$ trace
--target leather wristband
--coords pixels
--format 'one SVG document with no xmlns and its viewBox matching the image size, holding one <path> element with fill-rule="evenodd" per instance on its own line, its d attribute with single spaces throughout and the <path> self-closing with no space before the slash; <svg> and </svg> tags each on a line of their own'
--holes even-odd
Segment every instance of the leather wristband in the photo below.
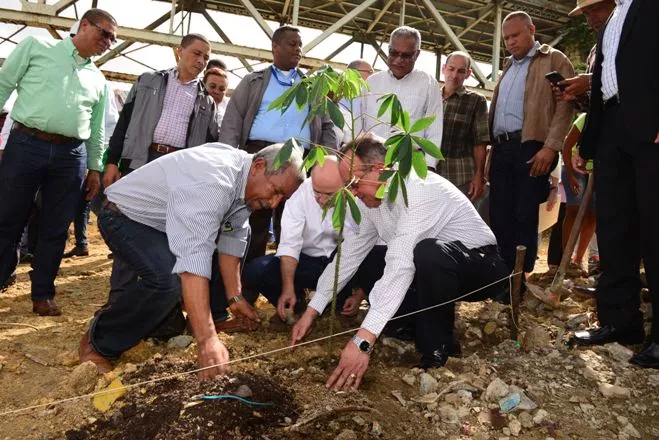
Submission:
<svg viewBox="0 0 659 440">
<path fill-rule="evenodd" d="M 228 301 L 229 305 L 237 303 L 244 299 L 243 295 L 241 294 L 239 294 L 227 299 L 229 300 Z"/>
</svg>

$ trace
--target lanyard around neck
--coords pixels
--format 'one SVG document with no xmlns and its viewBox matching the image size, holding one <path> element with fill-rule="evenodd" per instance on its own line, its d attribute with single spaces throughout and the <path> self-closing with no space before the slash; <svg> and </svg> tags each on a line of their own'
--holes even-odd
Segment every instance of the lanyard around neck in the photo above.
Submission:
<svg viewBox="0 0 659 440">
<path fill-rule="evenodd" d="M 288 78 L 284 78 L 282 79 L 279 75 L 278 70 L 273 64 L 271 67 L 272 74 L 280 85 L 287 87 L 291 87 L 299 76 L 297 69 L 293 69 L 292 68 L 293 72 Z"/>
</svg>

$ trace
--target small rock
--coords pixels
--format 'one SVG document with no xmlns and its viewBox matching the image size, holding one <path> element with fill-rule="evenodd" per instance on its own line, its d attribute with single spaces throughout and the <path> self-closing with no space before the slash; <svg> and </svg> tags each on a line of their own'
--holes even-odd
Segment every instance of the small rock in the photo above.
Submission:
<svg viewBox="0 0 659 440">
<path fill-rule="evenodd" d="M 335 437 L 335 440 L 356 440 L 358 439 L 357 435 L 353 430 L 345 429 L 340 434 Z"/>
<path fill-rule="evenodd" d="M 617 418 L 617 422 L 622 426 L 624 426 L 628 424 L 628 418 L 627 418 L 623 416 L 618 416 Z"/>
<path fill-rule="evenodd" d="M 586 313 L 582 313 L 570 315 L 567 316 L 568 319 L 565 326 L 569 329 L 574 329 L 578 328 L 581 324 L 587 324 L 590 320 L 592 313 L 587 311 Z"/>
<path fill-rule="evenodd" d="M 526 351 L 531 351 L 540 348 L 548 347 L 550 344 L 550 337 L 548 331 L 542 326 L 538 325 L 526 331 L 522 343 L 522 348 Z"/>
<path fill-rule="evenodd" d="M 284 423 L 288 425 L 292 424 L 293 421 L 292 420 L 290 417 L 284 417 Z"/>
<path fill-rule="evenodd" d="M 448 405 L 443 405 L 438 408 L 438 412 L 442 421 L 446 423 L 455 424 L 459 424 L 459 418 L 456 410 L 452 407 Z"/>
<path fill-rule="evenodd" d="M 532 420 L 533 420 L 534 424 L 539 425 L 548 418 L 549 414 L 548 412 L 542 409 L 539 409 L 536 413 Z"/>
<path fill-rule="evenodd" d="M 193 342 L 194 338 L 189 335 L 179 335 L 169 339 L 167 343 L 167 347 L 171 349 L 182 349 L 186 348 Z"/>
<path fill-rule="evenodd" d="M 297 369 L 292 371 L 290 374 L 291 376 L 296 377 L 300 376 L 305 370 L 303 367 L 301 367 Z"/>
<path fill-rule="evenodd" d="M 425 395 L 436 391 L 438 387 L 438 381 L 434 377 L 429 374 L 424 372 L 419 376 L 420 386 L 420 392 Z"/>
<path fill-rule="evenodd" d="M 525 411 L 519 414 L 518 418 L 522 426 L 523 427 L 529 429 L 527 428 L 532 428 L 534 425 L 533 418 L 531 414 Z"/>
<path fill-rule="evenodd" d="M 599 381 L 599 375 L 594 369 L 589 366 L 585 366 L 581 371 L 583 376 L 588 379 L 595 381 Z"/>
<path fill-rule="evenodd" d="M 509 437 L 511 434 L 511 432 L 509 428 L 508 427 L 504 427 L 502 430 L 502 432 L 506 437 L 504 438 L 509 438 Z"/>
<path fill-rule="evenodd" d="M 402 380 L 406 383 L 411 386 L 414 386 L 416 380 L 414 375 L 410 374 L 407 374 L 402 377 Z"/>
<path fill-rule="evenodd" d="M 627 363 L 633 355 L 633 351 L 619 344 L 614 342 L 609 344 L 604 345 L 604 347 L 612 358 L 620 362 Z"/>
<path fill-rule="evenodd" d="M 77 351 L 70 350 L 62 353 L 58 354 L 55 359 L 56 363 L 65 366 L 71 366 L 76 365 L 79 361 L 79 356 Z"/>
<path fill-rule="evenodd" d="M 521 422 L 515 418 L 514 418 L 509 422 L 508 427 L 512 435 L 516 437 L 520 434 L 522 427 Z"/>
<path fill-rule="evenodd" d="M 484 399 L 491 402 L 495 402 L 509 394 L 509 386 L 499 378 L 495 378 L 488 386 L 486 390 Z"/>
<path fill-rule="evenodd" d="M 467 337 L 471 336 L 477 339 L 482 339 L 483 335 L 483 334 L 482 330 L 478 327 L 474 326 L 470 326 L 465 333 Z"/>
<path fill-rule="evenodd" d="M 494 334 L 497 328 L 497 323 L 493 321 L 490 321 L 485 325 L 483 330 L 485 335 L 489 335 L 487 336 Z"/>
<path fill-rule="evenodd" d="M 629 423 L 623 427 L 620 432 L 625 434 L 630 437 L 637 438 L 641 439 L 641 435 L 637 429 L 630 423 Z"/>
<path fill-rule="evenodd" d="M 407 403 L 404 398 L 402 394 L 399 390 L 394 390 L 392 391 L 391 392 L 392 396 L 398 400 L 400 404 L 404 407 L 408 404 Z"/>
<path fill-rule="evenodd" d="M 69 387 L 78 394 L 85 394 L 91 392 L 94 388 L 97 382 L 99 373 L 97 366 L 91 361 L 86 362 L 81 364 L 74 369 L 70 375 L 67 382 Z"/>
<path fill-rule="evenodd" d="M 587 413 L 593 410 L 594 410 L 595 406 L 591 404 L 584 403 L 580 403 L 579 405 L 581 409 L 584 413 Z"/>
<path fill-rule="evenodd" d="M 356 424 L 360 426 L 363 426 L 367 423 L 366 422 L 361 416 L 357 415 L 352 418 L 352 419 Z"/>
<path fill-rule="evenodd" d="M 631 393 L 630 389 L 618 386 L 605 383 L 599 383 L 599 389 L 602 394 L 603 395 L 608 398 L 619 397 L 630 397 Z"/>
<path fill-rule="evenodd" d="M 243 384 L 242 386 L 241 384 L 233 394 L 234 395 L 238 397 L 247 398 L 249 398 L 253 396 L 253 392 L 252 391 L 248 386 Z"/>
<path fill-rule="evenodd" d="M 468 404 L 472 402 L 473 400 L 473 396 L 471 392 L 467 390 L 461 389 L 456 392 L 456 393 L 464 404 Z"/>
<path fill-rule="evenodd" d="M 133 373 L 137 371 L 137 366 L 134 364 L 130 363 L 126 363 L 124 367 L 123 372 L 125 374 Z"/>
<path fill-rule="evenodd" d="M 376 436 L 380 436 L 383 434 L 383 430 L 381 424 L 377 421 L 373 421 L 371 432 L 372 434 Z"/>
<path fill-rule="evenodd" d="M 649 384 L 653 386 L 659 386 L 659 374 L 649 375 L 648 380 Z"/>
</svg>

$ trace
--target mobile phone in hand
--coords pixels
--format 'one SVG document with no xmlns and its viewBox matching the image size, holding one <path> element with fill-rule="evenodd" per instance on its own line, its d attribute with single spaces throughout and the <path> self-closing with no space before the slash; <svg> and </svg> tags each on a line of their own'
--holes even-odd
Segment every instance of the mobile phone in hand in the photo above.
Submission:
<svg viewBox="0 0 659 440">
<path fill-rule="evenodd" d="M 566 86 L 560 85 L 560 86 L 557 84 L 565 79 L 560 73 L 556 71 L 553 71 L 548 73 L 545 76 L 548 81 L 554 86 L 559 88 L 560 90 L 564 90 Z"/>
</svg>

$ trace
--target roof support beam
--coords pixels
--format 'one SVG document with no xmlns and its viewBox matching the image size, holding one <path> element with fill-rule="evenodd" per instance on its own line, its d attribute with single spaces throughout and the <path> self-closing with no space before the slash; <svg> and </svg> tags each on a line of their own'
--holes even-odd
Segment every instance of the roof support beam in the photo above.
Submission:
<svg viewBox="0 0 659 440">
<path fill-rule="evenodd" d="M 267 34 L 270 39 L 272 39 L 273 34 L 272 30 L 265 20 L 255 7 L 250 0 L 239 0 L 246 8 L 262 30 Z"/>
<path fill-rule="evenodd" d="M 406 7 L 406 3 L 405 0 L 402 0 L 401 3 L 401 7 L 399 17 L 399 26 L 404 26 L 405 24 Z"/>
<path fill-rule="evenodd" d="M 330 60 L 333 58 L 345 49 L 351 44 L 355 41 L 354 37 L 348 40 L 340 46 L 338 48 L 325 58 L 325 60 Z"/>
<path fill-rule="evenodd" d="M 137 41 L 131 40 L 126 40 L 115 47 L 101 57 L 96 61 L 96 65 L 100 67 L 112 59 L 120 55 L 124 50 L 133 45 Z M 170 12 L 167 12 L 150 24 L 144 29 L 148 30 L 152 30 L 156 28 L 167 21 L 170 17 Z M 180 10 L 180 6 L 177 6 L 175 10 L 176 11 Z"/>
<path fill-rule="evenodd" d="M 369 34 L 380 21 L 389 8 L 393 3 L 396 0 L 389 0 L 384 7 L 380 10 L 378 14 L 375 18 L 369 25 L 366 31 L 365 30 L 365 34 Z"/>
<path fill-rule="evenodd" d="M 455 48 L 463 51 L 468 52 L 457 36 L 439 12 L 431 0 L 422 0 L 435 20 L 443 30 Z M 486 88 L 493 87 L 481 69 L 474 63 L 472 66 L 472 71 L 481 84 Z"/>
<path fill-rule="evenodd" d="M 220 37 L 222 38 L 225 43 L 233 44 L 231 40 L 210 15 L 206 9 L 202 9 L 202 14 Z M 253 68 L 247 61 L 244 57 L 239 57 L 239 60 L 243 65 L 248 72 L 252 72 Z"/>
<path fill-rule="evenodd" d="M 22 11 L 29 12 L 34 12 L 43 14 L 48 15 L 57 15 L 64 10 L 73 4 L 77 2 L 77 0 L 60 0 L 55 3 L 51 5 L 45 4 L 45 1 L 40 1 L 36 4 L 25 0 L 21 0 L 21 7 Z"/>
<path fill-rule="evenodd" d="M 498 80 L 500 64 L 501 31 L 502 21 L 502 15 L 503 7 L 501 2 L 498 2 L 495 7 L 494 34 L 492 50 L 492 57 L 491 62 L 492 68 L 491 79 L 494 83 Z"/>
<path fill-rule="evenodd" d="M 33 13 L 29 13 L 8 9 L 0 8 L 0 22 L 12 23 L 44 28 L 48 26 L 52 26 L 59 30 L 68 31 L 75 22 L 73 19 L 56 16 L 49 16 Z M 169 47 L 178 47 L 180 43 L 180 36 L 149 30 L 124 27 L 117 27 L 117 37 L 124 40 L 129 40 Z M 260 49 L 212 41 L 211 46 L 214 53 L 229 56 L 246 58 L 259 61 L 272 62 L 272 54 L 270 50 Z M 305 68 L 317 68 L 329 63 L 334 68 L 342 70 L 346 69 L 346 64 L 337 62 L 307 57 L 303 57 L 298 65 Z"/>
<path fill-rule="evenodd" d="M 293 26 L 297 26 L 298 25 L 299 11 L 299 1 L 301 0 L 294 0 L 293 6 L 292 21 L 293 22 L 291 22 Z"/>
<path fill-rule="evenodd" d="M 366 0 L 359 6 L 355 8 L 336 22 L 330 26 L 322 33 L 303 48 L 303 52 L 307 53 L 323 41 L 350 21 L 360 14 L 378 0 Z"/>
</svg>

